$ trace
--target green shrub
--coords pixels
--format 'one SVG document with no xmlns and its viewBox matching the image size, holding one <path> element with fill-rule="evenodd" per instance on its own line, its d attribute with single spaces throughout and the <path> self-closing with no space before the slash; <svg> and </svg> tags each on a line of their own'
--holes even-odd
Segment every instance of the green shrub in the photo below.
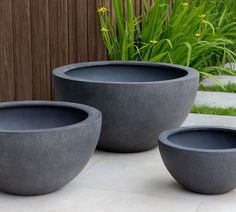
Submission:
<svg viewBox="0 0 236 212">
<path fill-rule="evenodd" d="M 114 18 L 112 18 L 110 11 L 106 10 L 106 5 L 98 9 L 99 19 L 103 38 L 108 54 L 110 60 L 130 60 L 173 63 L 192 67 L 197 69 L 202 74 L 216 80 L 212 74 L 224 72 L 230 74 L 235 74 L 230 70 L 223 67 L 226 62 L 236 62 L 235 48 L 236 38 L 236 0 L 213 0 L 209 1 L 193 0 L 189 1 L 175 0 L 172 8 L 167 0 L 159 0 L 150 5 L 147 0 L 142 1 L 144 12 L 139 16 L 135 14 L 133 0 L 113 0 Z M 126 10 L 122 9 L 126 7 Z"/>
</svg>

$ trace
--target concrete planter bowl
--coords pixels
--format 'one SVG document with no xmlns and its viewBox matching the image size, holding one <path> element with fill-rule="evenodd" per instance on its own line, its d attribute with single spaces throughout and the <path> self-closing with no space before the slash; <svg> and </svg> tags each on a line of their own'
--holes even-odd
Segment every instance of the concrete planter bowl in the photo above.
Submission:
<svg viewBox="0 0 236 212">
<path fill-rule="evenodd" d="M 75 64 L 59 67 L 53 71 L 56 98 L 59 100 L 82 103 L 98 108 L 103 113 L 103 125 L 100 139 L 98 143 L 98 148 L 109 151 L 120 152 L 138 152 L 148 150 L 157 146 L 159 133 L 167 129 L 177 127 L 182 124 L 189 112 L 196 96 L 199 80 L 198 72 L 190 68 L 174 65 L 155 63 L 140 62 L 108 61 L 102 62 L 95 62 Z"/>
<path fill-rule="evenodd" d="M 165 165 L 172 176 L 185 188 L 194 192 L 206 194 L 222 194 L 230 191 L 236 187 L 236 131 L 235 129 L 218 127 L 187 127 L 167 131 L 162 133 L 159 137 L 159 147 L 161 155 Z"/>
<path fill-rule="evenodd" d="M 95 149 L 98 141 L 101 125 L 101 113 L 94 108 L 88 106 L 71 103 L 43 101 L 22 101 L 18 102 L 9 102 L 0 104 L 0 191 L 18 195 L 39 195 L 49 193 L 57 190 L 72 180 L 79 173 L 89 160 Z"/>
</svg>

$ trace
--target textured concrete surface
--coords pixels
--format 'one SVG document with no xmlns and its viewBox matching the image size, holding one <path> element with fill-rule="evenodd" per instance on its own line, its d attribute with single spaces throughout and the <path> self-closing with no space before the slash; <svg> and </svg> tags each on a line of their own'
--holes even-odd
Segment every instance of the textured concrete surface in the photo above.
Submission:
<svg viewBox="0 0 236 212">
<path fill-rule="evenodd" d="M 205 105 L 223 107 L 236 107 L 236 95 L 235 93 L 217 92 L 199 91 L 198 90 L 197 96 L 195 102 L 196 105 Z"/>
<path fill-rule="evenodd" d="M 0 193 L 0 211 L 3 212 L 152 212 L 156 211 L 165 212 L 223 212 L 236 211 L 236 190 L 223 195 L 209 196 L 192 193 L 182 189 L 168 173 L 161 160 L 158 148 L 153 150 L 141 153 L 129 154 L 116 154 L 97 151 L 81 174 L 70 183 L 62 189 L 54 193 L 46 195 L 34 197 L 21 197 Z M 220 124 L 231 126 L 236 126 L 236 119 L 228 118 L 221 116 L 214 117 L 206 115 L 200 115 L 190 114 L 184 125 L 191 125 L 206 124 L 210 123 L 215 125 Z"/>
</svg>

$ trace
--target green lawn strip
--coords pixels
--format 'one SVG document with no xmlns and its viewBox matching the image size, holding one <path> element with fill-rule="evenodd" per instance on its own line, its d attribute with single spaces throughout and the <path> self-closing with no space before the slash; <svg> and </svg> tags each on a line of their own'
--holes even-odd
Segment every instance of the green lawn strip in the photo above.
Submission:
<svg viewBox="0 0 236 212">
<path fill-rule="evenodd" d="M 214 107 L 206 105 L 194 105 L 191 112 L 194 113 L 201 114 L 218 115 L 232 116 L 236 116 L 236 108 L 232 107 Z"/>
<path fill-rule="evenodd" d="M 222 86 L 218 85 L 211 85 L 203 86 L 205 85 L 200 85 L 199 90 L 202 91 L 206 91 L 219 92 L 223 92 L 236 93 L 236 83 L 229 83 L 225 85 L 224 84 L 224 89 Z"/>
</svg>

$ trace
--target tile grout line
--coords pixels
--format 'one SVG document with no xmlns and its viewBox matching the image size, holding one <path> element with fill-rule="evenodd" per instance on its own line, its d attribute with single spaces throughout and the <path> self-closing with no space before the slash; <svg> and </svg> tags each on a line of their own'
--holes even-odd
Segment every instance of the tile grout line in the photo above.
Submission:
<svg viewBox="0 0 236 212">
<path fill-rule="evenodd" d="M 203 202 L 204 202 L 206 201 L 201 201 L 198 205 L 194 212 L 198 212 L 199 209 Z"/>
<path fill-rule="evenodd" d="M 79 186 L 79 187 L 87 189 L 95 190 L 100 191 L 109 191 L 121 193 L 133 194 L 142 196 L 159 197 L 164 198 L 168 198 L 178 200 L 185 201 L 189 199 L 182 198 L 171 196 L 169 196 L 157 194 L 144 193 L 134 192 L 118 190 L 104 188 L 100 188 L 91 186 Z M 40 210 L 49 200 L 47 199 L 45 199 L 41 205 L 31 211 L 32 212 L 36 212 Z M 198 212 L 198 210 L 203 202 L 206 202 L 204 201 L 194 201 L 190 200 L 193 202 L 196 202 L 197 205 L 193 212 Z"/>
<path fill-rule="evenodd" d="M 79 187 L 90 189 L 106 191 L 111 191 L 115 192 L 124 193 L 140 195 L 156 197 L 169 198 L 175 199 L 178 200 L 190 200 L 187 198 L 181 198 L 177 197 L 170 195 L 172 196 L 157 194 L 147 193 L 143 192 L 143 193 L 138 192 L 121 190 L 117 190 L 113 189 L 105 188 L 90 186 L 80 185 Z M 197 204 L 200 204 L 204 201 L 198 200 L 200 201 L 193 200 L 200 203 Z M 191 201 L 193 201 L 192 199 Z M 194 212 L 196 212 L 195 210 Z"/>
<path fill-rule="evenodd" d="M 95 166 L 100 162 L 106 158 L 109 154 L 110 153 L 105 153 L 105 155 L 101 158 L 98 160 L 92 165 L 88 168 L 83 171 L 82 169 L 81 175 L 80 173 L 78 176 L 79 177 L 80 177 L 84 175 L 84 173 L 85 173 Z"/>
<path fill-rule="evenodd" d="M 98 164 L 96 163 L 98 163 L 104 159 L 109 155 L 109 153 L 105 153 L 105 155 L 97 161 L 90 167 L 84 171 L 78 176 L 76 177 L 80 177 L 81 176 L 86 172 L 92 168 L 96 165 Z M 50 200 L 46 199 L 45 200 L 44 202 L 43 200 L 43 204 L 37 208 L 30 212 L 36 212 L 42 208 L 45 203 L 46 203 Z M 81 187 L 85 187 L 83 186 L 78 186 Z"/>
</svg>

